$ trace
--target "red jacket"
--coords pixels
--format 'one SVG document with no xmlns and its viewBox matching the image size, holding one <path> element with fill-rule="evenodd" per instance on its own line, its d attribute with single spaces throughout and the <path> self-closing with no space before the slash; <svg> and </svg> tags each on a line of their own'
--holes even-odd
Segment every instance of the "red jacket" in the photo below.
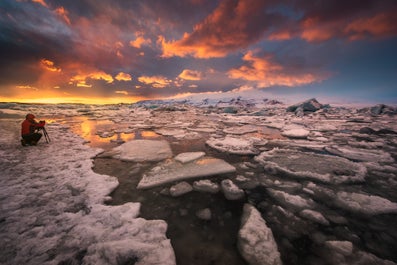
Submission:
<svg viewBox="0 0 397 265">
<path fill-rule="evenodd" d="M 25 119 L 22 123 L 21 131 L 21 135 L 27 135 L 33 133 L 34 133 L 36 128 L 44 127 L 45 123 L 38 123 L 34 121 L 31 121 L 27 119 Z"/>
</svg>

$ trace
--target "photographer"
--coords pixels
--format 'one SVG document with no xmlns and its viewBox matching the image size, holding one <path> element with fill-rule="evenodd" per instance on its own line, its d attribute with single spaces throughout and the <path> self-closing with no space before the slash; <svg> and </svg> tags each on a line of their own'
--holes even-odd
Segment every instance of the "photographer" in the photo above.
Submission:
<svg viewBox="0 0 397 265">
<path fill-rule="evenodd" d="M 42 138 L 42 134 L 38 132 L 39 130 L 44 129 L 45 123 L 45 121 L 41 121 L 39 122 L 35 121 L 35 116 L 32 114 L 26 114 L 26 119 L 22 122 L 21 126 L 21 134 L 22 138 L 21 142 L 23 146 L 30 145 L 37 145 L 38 141 Z"/>
</svg>

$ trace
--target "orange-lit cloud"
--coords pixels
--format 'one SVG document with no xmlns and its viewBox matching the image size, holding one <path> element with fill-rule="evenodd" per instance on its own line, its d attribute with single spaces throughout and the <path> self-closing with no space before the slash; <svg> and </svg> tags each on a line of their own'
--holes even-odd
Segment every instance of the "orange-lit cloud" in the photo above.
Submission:
<svg viewBox="0 0 397 265">
<path fill-rule="evenodd" d="M 244 65 L 239 68 L 230 70 L 228 73 L 230 78 L 247 80 L 256 82 L 260 87 L 283 86 L 298 86 L 322 81 L 328 77 L 328 74 L 309 72 L 303 72 L 299 69 L 290 69 L 274 61 L 271 56 L 259 57 L 255 57 L 251 51 L 244 54 L 243 60 L 246 61 L 246 65 Z"/>
<path fill-rule="evenodd" d="M 397 8 L 396 10 L 388 12 L 378 14 L 374 16 L 366 18 L 359 18 L 355 20 L 350 23 L 345 27 L 343 32 L 348 35 L 351 40 L 361 39 L 368 36 L 377 36 L 379 37 L 392 36 L 397 34 L 397 14 L 396 16 Z"/>
<path fill-rule="evenodd" d="M 129 94 L 128 91 L 122 90 L 116 90 L 115 93 L 117 94 L 128 95 Z"/>
<path fill-rule="evenodd" d="M 185 33 L 181 39 L 176 41 L 166 41 L 163 35 L 159 37 L 158 42 L 162 47 L 163 53 L 163 57 L 179 56 L 184 57 L 188 55 L 199 58 L 223 57 L 230 53 L 247 46 L 261 39 L 263 33 L 267 26 L 266 21 L 266 17 L 258 11 L 263 9 L 266 4 L 266 1 L 246 0 L 223 0 L 216 9 L 201 22 L 195 25 L 192 33 Z"/>
<path fill-rule="evenodd" d="M 201 80 L 203 76 L 203 74 L 201 72 L 187 69 L 185 69 L 180 73 L 178 77 L 179 77 L 186 80 Z"/>
<path fill-rule="evenodd" d="M 54 72 L 61 72 L 61 69 L 55 66 L 54 62 L 51 61 L 47 59 L 41 59 L 40 63 L 42 67 L 49 71 Z"/>
<path fill-rule="evenodd" d="M 347 38 L 352 41 L 365 38 L 375 38 L 393 36 L 397 35 L 397 17 L 396 15 L 397 9 L 391 11 L 378 13 L 364 16 L 350 18 L 344 17 L 336 19 L 323 21 L 318 17 L 309 17 L 302 21 L 301 26 L 301 32 L 300 37 L 309 42 L 321 42 L 329 40 L 336 37 L 341 38 Z"/>
<path fill-rule="evenodd" d="M 70 80 L 72 83 L 76 84 L 77 87 L 92 87 L 92 85 L 88 83 L 87 83 L 89 79 L 98 80 L 103 80 L 107 82 L 108 83 L 112 83 L 114 80 L 112 76 L 102 71 L 92 71 L 94 72 L 84 73 L 78 74 L 72 77 Z"/>
<path fill-rule="evenodd" d="M 48 6 L 44 0 L 32 0 L 32 2 L 37 3 L 43 6 L 48 8 Z"/>
<path fill-rule="evenodd" d="M 142 76 L 138 78 L 138 81 L 145 84 L 150 84 L 152 87 L 157 88 L 163 88 L 169 85 L 172 81 L 163 76 Z"/>
<path fill-rule="evenodd" d="M 116 80 L 121 81 L 131 81 L 132 79 L 131 75 L 123 72 L 121 72 L 117 74 L 115 78 Z"/>
<path fill-rule="evenodd" d="M 143 37 L 143 33 L 140 32 L 135 35 L 137 35 L 136 39 L 129 42 L 130 46 L 137 48 L 141 48 L 144 45 L 149 45 L 151 44 L 151 40 L 150 39 L 146 39 Z"/>
<path fill-rule="evenodd" d="M 56 9 L 55 8 L 55 13 L 61 17 L 68 25 L 71 25 L 71 22 L 68 16 L 68 12 L 64 7 L 60 7 Z"/>
</svg>

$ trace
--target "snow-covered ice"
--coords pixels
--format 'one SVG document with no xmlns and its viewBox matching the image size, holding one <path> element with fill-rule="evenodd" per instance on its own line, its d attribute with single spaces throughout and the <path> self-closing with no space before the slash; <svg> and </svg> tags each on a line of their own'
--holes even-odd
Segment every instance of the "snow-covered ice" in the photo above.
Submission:
<svg viewBox="0 0 397 265">
<path fill-rule="evenodd" d="M 0 140 L 2 145 L 1 162 L 0 194 L 1 208 L 0 244 L 1 254 L 0 260 L 2 264 L 117 264 L 135 261 L 135 264 L 175 264 L 175 257 L 170 241 L 166 236 L 167 224 L 161 220 L 145 220 L 139 217 L 140 203 L 128 203 L 118 206 L 107 206 L 103 204 L 108 195 L 119 185 L 115 177 L 97 174 L 92 171 L 92 158 L 101 151 L 84 145 L 83 140 L 58 124 L 50 124 L 46 126 L 52 141 L 49 145 L 42 142 L 36 147 L 15 146 L 19 140 L 12 130 L 19 131 L 18 124 L 8 124 L 5 136 Z"/>
</svg>

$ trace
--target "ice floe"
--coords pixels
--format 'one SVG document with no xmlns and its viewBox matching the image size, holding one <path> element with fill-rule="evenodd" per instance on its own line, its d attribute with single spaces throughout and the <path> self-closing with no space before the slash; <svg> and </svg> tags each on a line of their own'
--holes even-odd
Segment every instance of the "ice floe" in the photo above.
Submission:
<svg viewBox="0 0 397 265">
<path fill-rule="evenodd" d="M 254 158 L 256 161 L 262 164 L 267 172 L 277 174 L 285 174 L 291 177 L 309 179 L 327 183 L 332 183 L 336 184 L 354 182 L 364 182 L 367 171 L 366 167 L 364 165 L 350 161 L 344 158 L 334 156 L 303 152 L 294 150 L 278 149 L 274 149 L 270 151 L 264 152 Z"/>
<path fill-rule="evenodd" d="M 127 161 L 141 162 L 146 161 L 160 161 L 172 157 L 172 151 L 168 142 L 163 140 L 132 140 L 101 154 L 100 157 L 111 157 L 122 160 Z"/>
<path fill-rule="evenodd" d="M 209 157 L 203 157 L 188 163 L 183 164 L 179 162 L 172 159 L 166 161 L 161 163 L 145 174 L 144 174 L 137 187 L 138 189 L 142 189 L 149 188 L 176 181 L 181 180 L 203 177 L 235 172 L 236 168 L 223 160 L 215 158 Z"/>
<path fill-rule="evenodd" d="M 253 140 L 247 139 L 238 138 L 236 137 L 226 136 L 226 137 L 222 139 L 212 138 L 206 141 L 206 144 L 213 148 L 222 152 L 225 152 L 233 154 L 242 155 L 249 155 L 258 154 L 259 150 L 254 147 L 254 143 Z"/>
<path fill-rule="evenodd" d="M 389 153 L 386 152 L 381 150 L 368 149 L 356 148 L 348 146 L 344 146 L 330 145 L 332 146 L 328 146 L 324 149 L 330 153 L 344 157 L 352 160 L 359 161 L 372 161 L 389 163 L 394 162 L 394 160 Z"/>
</svg>

